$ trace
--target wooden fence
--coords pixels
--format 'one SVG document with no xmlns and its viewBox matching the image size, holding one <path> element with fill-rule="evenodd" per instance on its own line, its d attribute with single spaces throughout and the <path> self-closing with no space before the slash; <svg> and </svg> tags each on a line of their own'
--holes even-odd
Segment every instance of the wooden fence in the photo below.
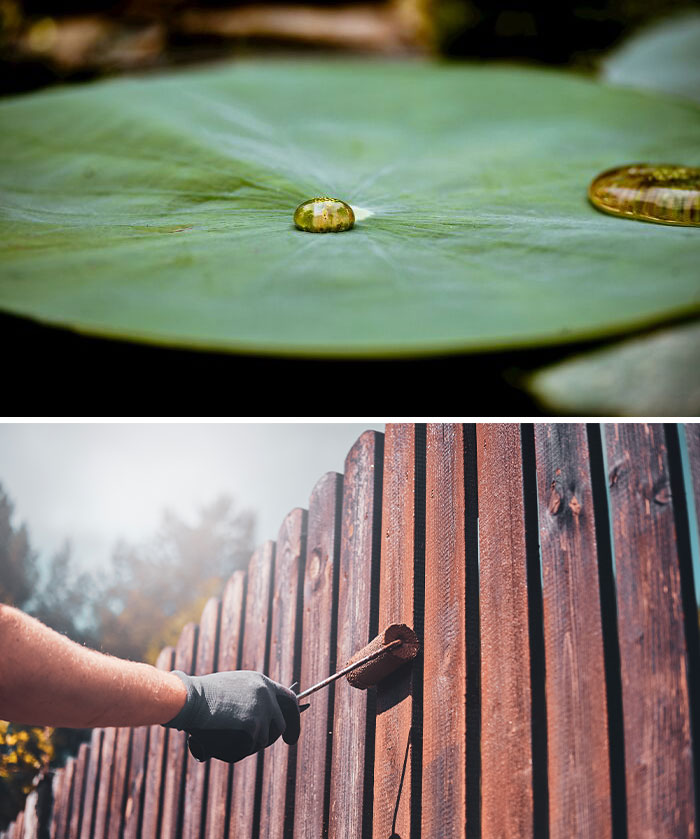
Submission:
<svg viewBox="0 0 700 839">
<path fill-rule="evenodd" d="M 185 625 L 176 648 L 162 650 L 157 666 L 203 674 L 218 669 L 257 669 L 288 685 L 299 680 L 302 689 L 331 673 L 389 622 L 412 624 L 424 644 L 421 656 L 375 689 L 358 691 L 343 680 L 311 698 L 298 746 L 276 745 L 233 766 L 215 760 L 201 765 L 189 757 L 183 734 L 162 728 L 100 729 L 52 779 L 52 807 L 35 792 L 25 812 L 3 836 L 63 839 L 193 839 L 197 837 L 288 839 L 403 839 L 455 837 L 687 839 L 696 835 L 700 709 L 698 618 L 693 571 L 700 506 L 700 425 L 490 424 L 486 425 L 389 425 L 385 433 L 365 432 L 347 455 L 344 474 L 324 474 L 311 493 L 308 511 L 296 508 L 284 519 L 276 543 L 267 542 L 252 556 L 247 572 L 234 572 L 221 597 L 207 602 L 199 626 Z"/>
</svg>

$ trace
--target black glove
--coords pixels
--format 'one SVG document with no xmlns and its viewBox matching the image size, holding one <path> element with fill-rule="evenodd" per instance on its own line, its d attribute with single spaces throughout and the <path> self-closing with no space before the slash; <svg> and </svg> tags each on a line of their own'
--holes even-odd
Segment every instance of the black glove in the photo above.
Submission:
<svg viewBox="0 0 700 839">
<path fill-rule="evenodd" d="M 213 757 L 232 763 L 242 759 L 270 745 L 281 736 L 287 744 L 296 744 L 300 733 L 300 714 L 296 693 L 256 671 L 231 671 L 202 676 L 189 676 L 181 671 L 173 671 L 183 682 L 187 690 L 187 700 L 178 715 L 163 725 L 188 732 L 189 750 L 196 759 L 203 761 Z"/>
</svg>

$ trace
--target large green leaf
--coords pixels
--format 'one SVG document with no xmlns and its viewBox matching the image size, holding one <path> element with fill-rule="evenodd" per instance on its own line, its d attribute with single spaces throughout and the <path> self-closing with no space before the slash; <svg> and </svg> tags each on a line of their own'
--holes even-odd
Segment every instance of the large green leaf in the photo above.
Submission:
<svg viewBox="0 0 700 839">
<path fill-rule="evenodd" d="M 700 308 L 700 231 L 624 220 L 600 214 L 586 202 L 586 188 L 593 175 L 616 164 L 639 161 L 700 163 L 700 108 L 547 71 L 409 63 L 250 63 L 143 80 L 120 80 L 26 96 L 0 104 L 0 190 L 0 309 L 86 332 L 184 346 L 309 355 L 384 356 L 539 345 L 615 333 Z M 337 196 L 364 210 L 355 229 L 344 233 L 317 235 L 294 230 L 291 216 L 298 203 L 319 193 Z"/>
<path fill-rule="evenodd" d="M 527 386 L 546 410 L 575 415 L 680 416 L 697 416 L 700 412 L 700 323 L 695 322 L 667 329 L 662 329 L 641 337 L 631 338 L 608 347 L 574 357 L 540 370 L 531 376 Z"/>
<path fill-rule="evenodd" d="M 700 102 L 700 12 L 686 9 L 683 13 L 649 26 L 614 51 L 603 63 L 601 76 L 610 83 L 639 89 L 652 90 L 685 97 Z"/>
</svg>

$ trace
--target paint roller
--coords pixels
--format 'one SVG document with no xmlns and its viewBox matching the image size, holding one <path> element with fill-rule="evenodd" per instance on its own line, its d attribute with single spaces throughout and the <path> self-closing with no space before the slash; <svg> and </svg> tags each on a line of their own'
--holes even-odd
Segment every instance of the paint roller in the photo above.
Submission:
<svg viewBox="0 0 700 839">
<path fill-rule="evenodd" d="M 414 631 L 405 624 L 392 624 L 354 655 L 341 670 L 298 694 L 298 700 L 308 696 L 345 675 L 351 686 L 360 689 L 366 689 L 377 684 L 404 664 L 416 657 L 420 648 L 420 643 Z"/>
</svg>

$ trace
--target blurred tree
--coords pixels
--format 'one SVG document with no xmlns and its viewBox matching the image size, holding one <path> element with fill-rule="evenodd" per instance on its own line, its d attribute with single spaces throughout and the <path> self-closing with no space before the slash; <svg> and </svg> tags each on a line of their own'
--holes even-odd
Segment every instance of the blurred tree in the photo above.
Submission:
<svg viewBox="0 0 700 839">
<path fill-rule="evenodd" d="M 35 591 L 37 575 L 37 554 L 31 549 L 27 527 L 23 524 L 16 528 L 12 522 L 14 506 L 0 484 L 0 601 L 22 608 L 28 603 Z"/>
<path fill-rule="evenodd" d="M 132 546 L 122 543 L 115 550 L 111 577 L 102 591 L 96 614 L 101 649 L 112 654 L 133 659 L 154 661 L 161 647 L 175 642 L 184 623 L 198 618 L 206 598 L 220 592 L 225 581 L 234 569 L 245 567 L 253 547 L 255 517 L 251 512 L 238 510 L 230 497 L 223 496 L 201 510 L 197 522 L 192 526 L 171 512 L 165 512 L 158 535 L 146 545 Z"/>
</svg>

